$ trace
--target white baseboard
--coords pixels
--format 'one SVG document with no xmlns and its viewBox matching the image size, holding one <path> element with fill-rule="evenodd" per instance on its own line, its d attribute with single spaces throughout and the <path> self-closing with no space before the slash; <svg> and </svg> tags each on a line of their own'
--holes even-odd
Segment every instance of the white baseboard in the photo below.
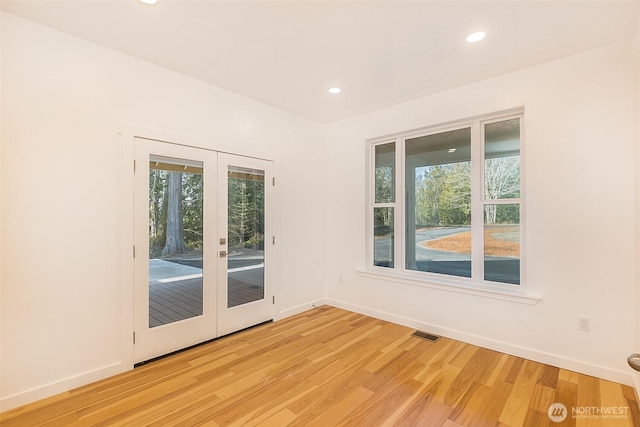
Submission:
<svg viewBox="0 0 640 427">
<path fill-rule="evenodd" d="M 63 379 L 38 387 L 1 398 L 0 401 L 0 413 L 41 399 L 42 399 L 80 387 L 118 374 L 124 372 L 133 368 L 133 366 L 127 366 L 123 363 L 119 362 L 71 377 Z"/>
<path fill-rule="evenodd" d="M 635 396 L 639 406 L 640 408 L 640 373 L 636 372 L 631 374 L 633 382 L 634 392 L 635 390 Z"/>
<path fill-rule="evenodd" d="M 385 312 L 380 311 L 334 299 L 328 298 L 324 301 L 328 305 L 409 327 L 454 339 L 504 353 L 592 376 L 628 385 L 633 387 L 635 378 L 629 373 L 591 364 L 561 356 L 547 353 L 463 332 Z M 640 379 L 637 380 L 636 390 L 640 391 Z"/>
<path fill-rule="evenodd" d="M 323 305 L 327 305 L 328 303 L 326 298 L 322 298 L 312 301 L 293 307 L 277 312 L 274 317 L 274 321 L 282 320 L 283 319 Z"/>
</svg>

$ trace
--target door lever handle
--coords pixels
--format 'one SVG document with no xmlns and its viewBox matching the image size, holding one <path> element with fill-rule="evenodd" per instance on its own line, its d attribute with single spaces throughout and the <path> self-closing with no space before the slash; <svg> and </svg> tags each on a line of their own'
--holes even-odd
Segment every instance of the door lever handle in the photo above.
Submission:
<svg viewBox="0 0 640 427">
<path fill-rule="evenodd" d="M 640 354 L 634 353 L 629 356 L 627 360 L 630 367 L 637 371 L 640 371 Z"/>
<path fill-rule="evenodd" d="M 220 251 L 219 254 L 220 258 L 223 258 L 227 256 L 227 252 L 223 250 L 224 251 Z"/>
</svg>

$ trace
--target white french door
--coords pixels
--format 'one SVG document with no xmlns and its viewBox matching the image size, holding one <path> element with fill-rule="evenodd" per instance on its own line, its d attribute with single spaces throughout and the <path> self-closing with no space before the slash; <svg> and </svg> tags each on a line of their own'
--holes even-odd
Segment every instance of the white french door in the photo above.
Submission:
<svg viewBox="0 0 640 427">
<path fill-rule="evenodd" d="M 219 186 L 218 190 L 219 198 L 218 232 L 222 237 L 220 241 L 220 253 L 218 273 L 219 280 L 218 309 L 218 336 L 223 335 L 272 319 L 273 307 L 271 281 L 268 279 L 271 273 L 271 249 L 273 245 L 270 214 L 273 210 L 270 205 L 272 200 L 272 162 L 222 153 L 218 153 L 218 162 Z"/>
<path fill-rule="evenodd" d="M 134 182 L 135 187 L 134 262 L 134 362 L 138 363 L 272 319 L 273 310 L 269 263 L 271 248 L 268 208 L 271 202 L 271 172 L 271 162 L 136 137 L 134 145 L 136 166 Z"/>
</svg>

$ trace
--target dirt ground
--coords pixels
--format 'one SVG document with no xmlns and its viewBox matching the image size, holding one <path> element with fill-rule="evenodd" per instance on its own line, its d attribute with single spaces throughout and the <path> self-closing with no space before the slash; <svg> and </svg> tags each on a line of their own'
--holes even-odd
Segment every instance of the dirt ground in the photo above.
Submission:
<svg viewBox="0 0 640 427">
<path fill-rule="evenodd" d="M 509 257 L 520 257 L 519 231 L 519 227 L 499 227 L 485 230 L 484 237 L 485 245 L 485 254 L 490 256 Z M 442 251 L 467 254 L 471 253 L 471 232 L 469 231 L 424 242 L 423 246 L 427 248 Z"/>
</svg>

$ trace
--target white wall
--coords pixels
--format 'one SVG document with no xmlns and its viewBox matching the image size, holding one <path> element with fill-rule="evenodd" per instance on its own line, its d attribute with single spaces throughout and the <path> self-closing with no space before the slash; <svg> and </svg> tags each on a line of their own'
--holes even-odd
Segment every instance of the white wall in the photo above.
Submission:
<svg viewBox="0 0 640 427">
<path fill-rule="evenodd" d="M 3 240 L 2 213 L 3 199 L 2 184 L 3 180 L 2 165 L 4 133 L 3 121 L 2 118 L 3 113 L 2 98 L 2 86 L 3 80 L 0 72 L 0 310 L 1 310 L 3 298 L 2 292 L 3 288 L 2 283 L 2 267 L 3 259 L 2 254 Z M 0 311 L 0 370 L 3 365 L 3 357 L 1 349 L 3 348 L 2 329 L 3 319 Z M 2 70 L 2 49 L 1 49 L 3 38 L 3 20 L 0 14 L 0 70 Z M 0 388 L 0 394 L 1 392 L 1 386 Z"/>
<path fill-rule="evenodd" d="M 326 225 L 328 241 L 325 276 L 329 301 L 336 305 L 538 360 L 627 383 L 631 380 L 625 359 L 636 343 L 635 266 L 637 255 L 634 245 L 634 155 L 635 151 L 634 128 L 634 51 L 630 41 L 569 57 L 333 124 L 327 127 Z M 521 106 L 525 107 L 526 181 L 526 281 L 529 292 L 543 296 L 543 300 L 535 306 L 366 278 L 355 271 L 364 266 L 365 218 L 365 139 Z M 578 332 L 578 316 L 591 317 L 591 333 Z"/>
<path fill-rule="evenodd" d="M 320 274 L 314 274 L 323 259 L 321 218 L 313 218 L 311 214 L 322 210 L 322 174 L 317 173 L 324 135 L 322 126 L 220 89 L 7 14 L 2 14 L 2 159 L 1 170 L 2 212 L 2 251 L 1 362 L 0 396 L 3 410 L 131 367 L 122 333 L 133 329 L 125 302 L 130 298 L 122 284 L 123 209 L 122 171 L 123 144 L 117 133 L 120 125 L 157 129 L 179 135 L 192 135 L 207 142 L 210 148 L 271 159 L 276 162 L 281 216 L 278 249 L 281 267 L 277 273 L 277 318 L 308 307 L 324 295 Z"/>
<path fill-rule="evenodd" d="M 635 92 L 636 96 L 635 101 L 635 115 L 636 119 L 635 128 L 636 147 L 635 158 L 636 162 L 635 167 L 635 215 L 636 221 L 635 225 L 636 259 L 636 332 L 637 339 L 634 353 L 640 353 L 640 264 L 637 257 L 640 256 L 640 13 L 639 15 L 637 31 L 637 35 L 634 41 L 635 53 Z M 640 372 L 634 372 L 633 376 L 636 393 L 640 397 Z"/>
</svg>

